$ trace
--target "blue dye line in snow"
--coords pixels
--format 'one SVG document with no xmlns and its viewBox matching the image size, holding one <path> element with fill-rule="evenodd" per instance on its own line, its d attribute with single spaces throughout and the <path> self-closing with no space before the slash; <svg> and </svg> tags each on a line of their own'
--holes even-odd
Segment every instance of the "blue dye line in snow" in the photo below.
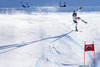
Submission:
<svg viewBox="0 0 100 67">
<path fill-rule="evenodd" d="M 35 67 L 40 67 L 38 66 L 42 59 L 43 59 L 44 55 L 44 53 L 41 58 L 40 57 L 38 61 L 36 61 Z"/>
<path fill-rule="evenodd" d="M 71 37 L 72 36 L 66 35 L 67 38 L 71 40 L 69 41 L 71 41 L 75 44 L 79 46 L 83 51 L 85 49 Z M 94 64 L 94 60 L 91 54 L 89 53 L 87 53 L 91 59 L 93 64 Z M 97 64 L 94 66 L 97 67 Z"/>
<path fill-rule="evenodd" d="M 73 43 L 77 45 L 83 50 L 83 47 L 74 40 L 71 36 L 67 35 L 66 37 L 72 41 Z"/>
</svg>

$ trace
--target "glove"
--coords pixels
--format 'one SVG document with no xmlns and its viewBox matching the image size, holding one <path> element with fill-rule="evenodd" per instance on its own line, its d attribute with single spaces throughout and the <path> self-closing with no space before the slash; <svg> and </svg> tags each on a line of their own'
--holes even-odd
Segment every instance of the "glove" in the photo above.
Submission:
<svg viewBox="0 0 100 67">
<path fill-rule="evenodd" d="M 82 5 L 81 7 L 78 9 L 82 9 Z"/>
</svg>

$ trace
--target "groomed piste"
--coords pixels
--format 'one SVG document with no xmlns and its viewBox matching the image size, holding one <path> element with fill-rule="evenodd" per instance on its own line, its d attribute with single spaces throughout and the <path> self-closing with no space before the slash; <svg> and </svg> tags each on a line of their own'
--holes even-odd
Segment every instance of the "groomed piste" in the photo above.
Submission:
<svg viewBox="0 0 100 67">
<path fill-rule="evenodd" d="M 100 54 L 99 53 L 99 21 L 100 19 L 99 12 L 84 12 L 77 14 L 79 15 L 83 18 L 87 20 L 89 22 L 87 25 L 83 23 L 80 20 L 78 26 L 79 30 L 82 30 L 82 32 L 73 32 L 72 29 L 74 29 L 75 25 L 70 26 L 71 23 L 73 23 L 71 16 L 72 14 L 71 12 L 67 13 L 61 13 L 63 12 L 57 13 L 51 13 L 53 12 L 47 13 L 30 13 L 32 14 L 22 13 L 17 12 L 14 14 L 0 14 L 0 19 L 1 23 L 0 28 L 0 58 L 1 56 L 0 62 L 0 66 L 3 67 L 25 67 L 60 67 L 58 66 L 63 67 L 67 66 L 72 67 L 78 67 L 84 65 L 84 41 L 86 41 L 90 44 L 93 40 L 95 43 L 96 57 L 97 65 L 96 67 L 100 66 L 99 65 L 100 60 L 99 59 Z M 91 52 L 87 52 L 86 55 L 86 65 L 90 65 L 93 66 L 94 62 L 93 56 Z"/>
</svg>

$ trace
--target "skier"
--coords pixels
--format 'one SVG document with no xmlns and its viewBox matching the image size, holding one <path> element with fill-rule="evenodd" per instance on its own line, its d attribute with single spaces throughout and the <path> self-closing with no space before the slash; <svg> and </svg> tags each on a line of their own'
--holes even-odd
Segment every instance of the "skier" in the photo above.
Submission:
<svg viewBox="0 0 100 67">
<path fill-rule="evenodd" d="M 82 9 L 82 5 L 78 10 L 79 11 L 75 11 L 74 9 L 72 16 L 73 18 L 73 22 L 76 23 L 75 30 L 76 31 L 78 31 L 77 26 L 78 23 L 77 20 L 81 20 L 83 22 L 87 24 L 87 22 L 86 22 L 79 17 L 77 17 L 77 12 L 78 12 Z"/>
</svg>

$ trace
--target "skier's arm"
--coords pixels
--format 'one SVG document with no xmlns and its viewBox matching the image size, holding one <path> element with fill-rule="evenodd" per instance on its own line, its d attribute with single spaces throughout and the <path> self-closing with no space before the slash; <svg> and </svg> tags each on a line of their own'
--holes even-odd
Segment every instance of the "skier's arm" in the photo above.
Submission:
<svg viewBox="0 0 100 67">
<path fill-rule="evenodd" d="M 77 12 L 78 12 L 82 9 L 82 5 L 78 10 Z"/>
</svg>

